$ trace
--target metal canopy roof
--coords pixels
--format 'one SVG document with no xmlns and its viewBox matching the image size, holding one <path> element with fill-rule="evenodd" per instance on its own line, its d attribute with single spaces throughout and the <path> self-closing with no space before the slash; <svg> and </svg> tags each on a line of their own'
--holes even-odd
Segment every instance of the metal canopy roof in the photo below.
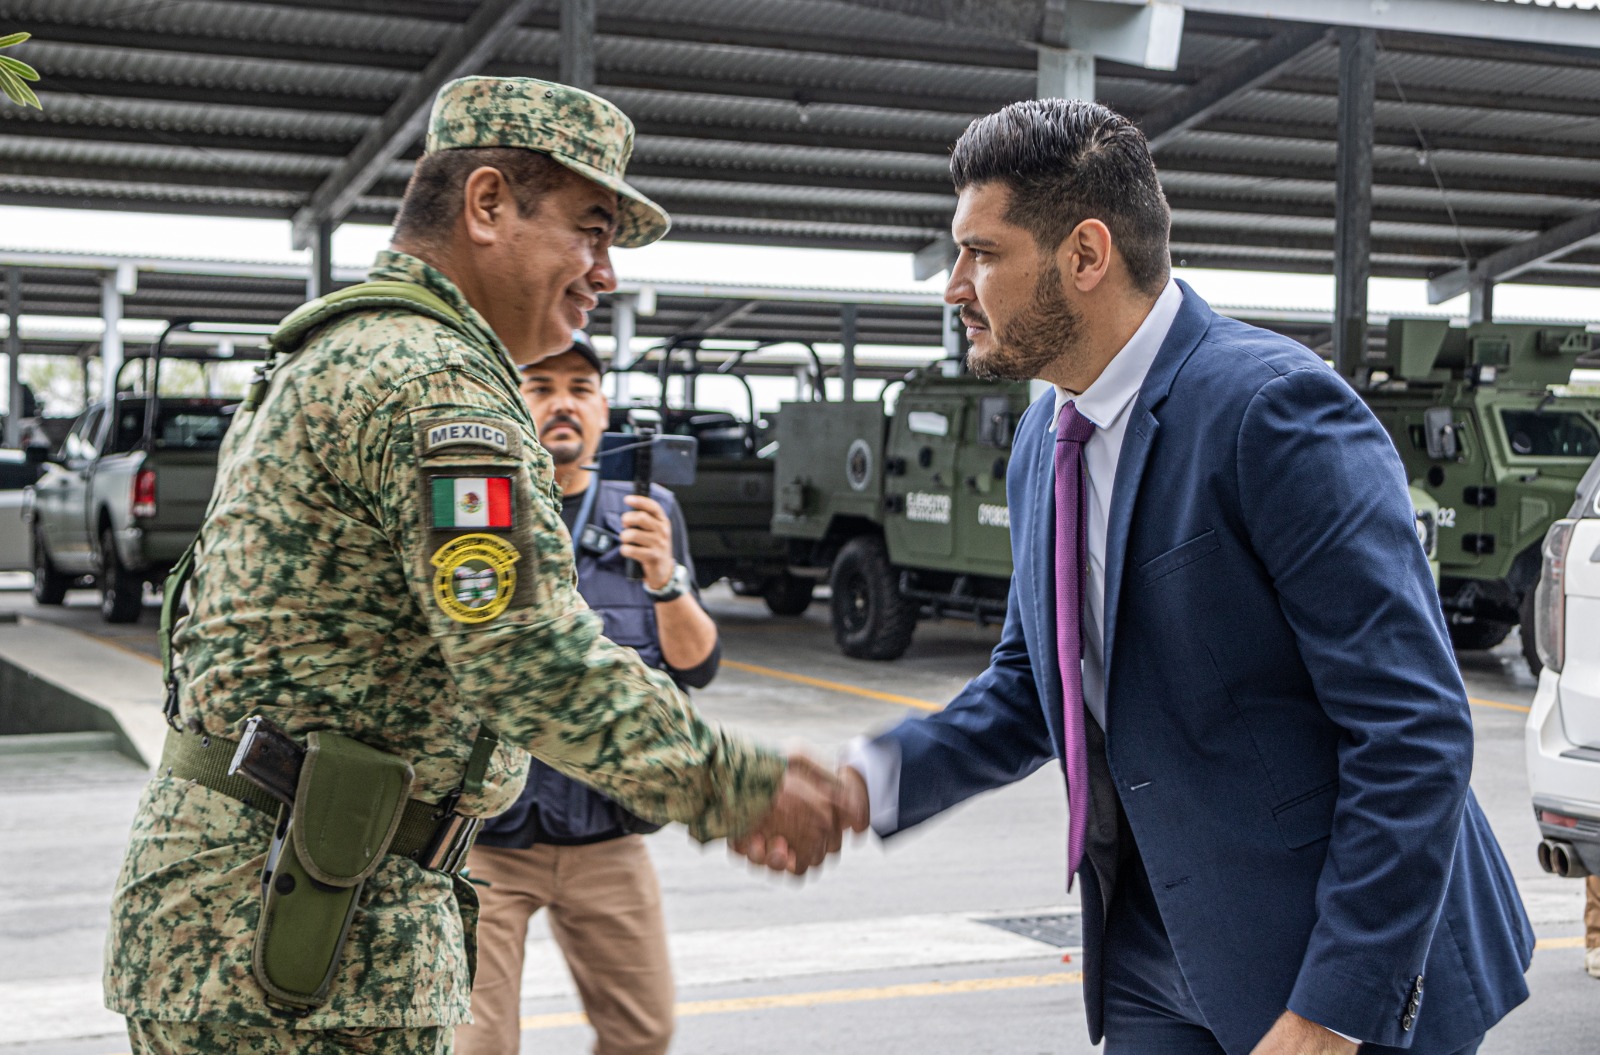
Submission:
<svg viewBox="0 0 1600 1055">
<path fill-rule="evenodd" d="M 1100 61 L 1096 85 L 1101 100 L 1147 124 L 1174 213 L 1173 257 L 1187 266 L 1328 272 L 1332 266 L 1338 48 L 1323 31 L 1293 21 L 1313 11 L 1330 22 L 1379 26 L 1372 274 L 1428 278 L 1485 258 L 1561 225 L 1558 250 L 1600 231 L 1600 13 L 1470 0 L 1389 0 L 1387 17 L 1364 0 L 1189 0 L 1177 70 L 1165 72 Z M 36 35 L 15 54 L 39 68 L 42 111 L 0 107 L 0 203 L 291 218 L 365 160 L 378 181 L 352 201 L 347 220 L 389 223 L 419 146 L 402 104 L 447 59 L 488 51 L 477 72 L 557 76 L 561 0 L 196 0 L 156 4 L 77 0 L 9 0 L 5 23 Z M 596 89 L 630 113 L 640 131 L 630 175 L 673 214 L 678 239 L 916 251 L 944 233 L 953 204 L 945 161 L 949 145 L 972 118 L 1036 92 L 1040 22 L 1062 5 L 1056 0 L 597 0 Z M 1533 263 L 1516 281 L 1600 286 L 1600 249 L 1591 244 Z M 490 41 L 462 39 L 470 19 L 497 29 Z M 1514 14 L 1524 41 L 1491 40 Z M 387 141 L 401 144 L 397 160 L 362 154 Z M 239 289 L 277 313 L 271 289 Z"/>
</svg>

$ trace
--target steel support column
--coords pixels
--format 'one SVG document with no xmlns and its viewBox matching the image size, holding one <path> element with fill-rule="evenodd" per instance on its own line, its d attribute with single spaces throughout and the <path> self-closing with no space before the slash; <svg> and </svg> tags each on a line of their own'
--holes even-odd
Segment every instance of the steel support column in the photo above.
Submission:
<svg viewBox="0 0 1600 1055">
<path fill-rule="evenodd" d="M 336 225 L 334 221 L 322 220 L 317 223 L 311 245 L 311 266 L 307 284 L 306 299 L 311 300 L 331 292 L 333 288 L 332 235 Z"/>
<path fill-rule="evenodd" d="M 612 333 L 615 345 L 612 358 L 613 400 L 615 406 L 625 406 L 629 397 L 629 379 L 625 370 L 633 364 L 632 344 L 636 334 L 635 298 L 629 295 L 614 295 L 612 301 Z"/>
<path fill-rule="evenodd" d="M 1469 313 L 1468 320 L 1470 324 L 1493 322 L 1494 281 L 1490 280 L 1473 283 L 1469 290 Z"/>
<path fill-rule="evenodd" d="M 1341 29 L 1338 33 L 1340 56 L 1334 238 L 1335 304 L 1333 349 L 1336 369 L 1347 378 L 1356 378 L 1364 363 L 1368 322 L 1368 282 L 1370 275 L 1374 115 L 1376 82 L 1376 35 L 1373 29 Z"/>
<path fill-rule="evenodd" d="M 841 401 L 852 403 L 855 399 L 857 325 L 858 319 L 858 307 L 854 304 L 843 304 L 840 311 L 841 345 L 840 379 L 841 383 Z"/>
<path fill-rule="evenodd" d="M 595 53 L 596 9 L 595 0 L 561 0 L 560 17 L 560 51 L 559 80 L 563 83 L 587 90 L 593 90 L 595 83 Z"/>
<path fill-rule="evenodd" d="M 100 356 L 102 370 L 101 387 L 101 398 L 110 404 L 114 401 L 116 378 L 123 361 L 123 344 L 119 328 L 123 317 L 123 283 L 119 282 L 119 274 L 114 272 L 102 276 L 101 316 L 104 329 L 101 337 Z"/>
<path fill-rule="evenodd" d="M 20 375 L 21 340 L 20 335 L 21 287 L 21 273 L 18 267 L 7 268 L 7 305 L 8 327 L 6 350 L 8 377 L 8 409 L 3 443 L 6 448 L 20 447 L 23 401 L 22 381 Z"/>
<path fill-rule="evenodd" d="M 1095 96 L 1096 57 L 1089 52 L 1075 49 L 1040 46 L 1038 54 L 1036 97 L 1093 100 Z"/>
</svg>

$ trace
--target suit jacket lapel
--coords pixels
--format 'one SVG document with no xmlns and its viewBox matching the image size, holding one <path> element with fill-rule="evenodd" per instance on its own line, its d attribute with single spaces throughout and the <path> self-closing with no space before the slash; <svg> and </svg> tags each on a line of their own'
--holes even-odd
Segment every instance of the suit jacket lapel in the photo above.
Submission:
<svg viewBox="0 0 1600 1055">
<path fill-rule="evenodd" d="M 1061 692 L 1056 641 L 1054 540 L 1055 527 L 1054 476 L 1055 432 L 1051 429 L 1047 407 L 1046 422 L 1036 453 L 1039 459 L 1033 483 L 1033 529 L 1028 533 L 1034 572 L 1029 588 L 1037 591 L 1033 608 L 1035 617 L 1037 649 L 1040 660 L 1035 669 L 1041 702 L 1052 730 L 1060 727 Z M 1053 395 L 1045 395 L 1044 399 L 1053 400 Z"/>
<path fill-rule="evenodd" d="M 1108 697 L 1106 707 L 1108 736 L 1112 713 L 1112 663 L 1114 639 L 1135 502 L 1160 425 L 1155 411 L 1166 400 L 1178 371 L 1209 328 L 1214 313 L 1191 288 L 1180 280 L 1183 299 L 1172 325 L 1150 369 L 1132 408 L 1119 459 L 1108 522 L 1105 562 L 1106 579 L 1104 605 L 1103 660 Z"/>
</svg>

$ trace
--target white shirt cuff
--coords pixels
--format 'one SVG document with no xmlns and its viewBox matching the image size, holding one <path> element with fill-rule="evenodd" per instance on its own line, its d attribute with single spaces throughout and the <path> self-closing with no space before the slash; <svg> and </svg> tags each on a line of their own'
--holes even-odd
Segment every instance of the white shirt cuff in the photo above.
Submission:
<svg viewBox="0 0 1600 1055">
<path fill-rule="evenodd" d="M 874 741 L 864 737 L 856 737 L 845 746 L 843 762 L 861 775 L 867 787 L 871 826 L 880 837 L 898 830 L 898 799 L 901 765 L 899 746 L 894 740 Z"/>
</svg>

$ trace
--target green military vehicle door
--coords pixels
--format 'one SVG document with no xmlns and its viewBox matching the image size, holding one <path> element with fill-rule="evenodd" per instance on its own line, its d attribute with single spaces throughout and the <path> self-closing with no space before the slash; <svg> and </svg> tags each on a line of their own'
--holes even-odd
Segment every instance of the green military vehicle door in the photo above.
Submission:
<svg viewBox="0 0 1600 1055">
<path fill-rule="evenodd" d="M 831 615 L 836 640 L 845 654 L 860 658 L 895 659 L 907 650 L 918 618 L 957 615 L 983 622 L 1002 618 L 1012 569 L 1005 481 L 1012 431 L 1028 401 L 1027 385 L 987 383 L 970 376 L 947 377 L 930 367 L 908 377 L 890 415 L 881 402 L 785 404 L 779 414 L 773 534 L 788 541 L 790 573 L 828 579 L 833 597 Z"/>
</svg>

